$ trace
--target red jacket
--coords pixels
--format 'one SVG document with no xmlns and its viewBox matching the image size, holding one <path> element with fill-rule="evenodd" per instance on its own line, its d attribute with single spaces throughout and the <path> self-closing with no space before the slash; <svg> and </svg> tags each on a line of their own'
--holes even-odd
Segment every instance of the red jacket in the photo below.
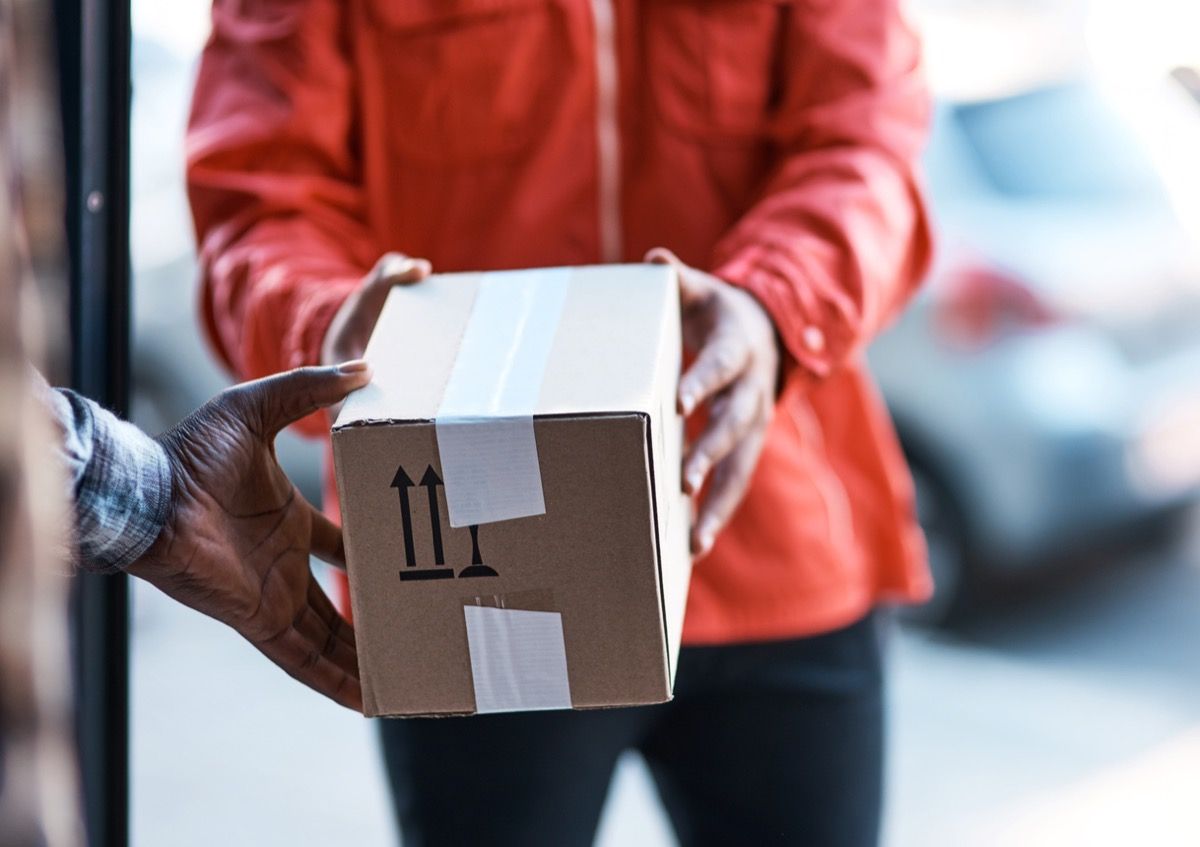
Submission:
<svg viewBox="0 0 1200 847">
<path fill-rule="evenodd" d="M 381 254 L 391 249 L 429 259 L 440 272 L 637 260 L 656 245 L 755 294 L 771 314 L 791 361 L 774 422 L 748 495 L 712 552 L 695 570 L 684 634 L 690 644 L 787 637 L 828 630 L 852 621 L 881 599 L 915 600 L 930 590 L 907 472 L 887 415 L 862 365 L 862 349 L 911 294 L 927 266 L 931 242 L 915 170 L 929 112 L 916 41 L 891 0 L 215 0 L 213 34 L 201 62 L 188 140 L 189 186 L 202 258 L 204 323 L 223 360 L 244 378 L 315 362 L 331 316 Z M 326 436 L 328 420 L 307 420 L 307 432 Z"/>
</svg>

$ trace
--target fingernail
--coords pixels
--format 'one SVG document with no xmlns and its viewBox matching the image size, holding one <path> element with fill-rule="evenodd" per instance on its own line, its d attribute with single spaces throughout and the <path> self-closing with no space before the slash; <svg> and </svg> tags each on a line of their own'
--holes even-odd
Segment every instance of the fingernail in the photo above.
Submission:
<svg viewBox="0 0 1200 847">
<path fill-rule="evenodd" d="M 420 259 L 407 259 L 404 264 L 393 276 L 402 277 L 397 281 L 404 285 L 415 285 L 421 280 L 430 275 L 432 271 L 431 265 L 428 261 Z"/>
<path fill-rule="evenodd" d="M 695 494 L 701 488 L 703 481 L 703 474 L 697 470 L 688 474 L 686 481 L 688 489 L 688 493 Z"/>
<path fill-rule="evenodd" d="M 364 372 L 369 369 L 369 363 L 364 359 L 358 359 L 343 363 L 337 366 L 338 372 L 342 374 L 355 374 Z"/>
<path fill-rule="evenodd" d="M 700 555 L 705 555 L 711 550 L 713 543 L 713 534 L 711 529 L 704 529 L 699 533 Z"/>
<path fill-rule="evenodd" d="M 390 261 L 385 269 L 385 276 L 399 276 L 407 273 L 414 268 L 414 261 L 407 256 L 402 258 L 395 258 Z"/>
<path fill-rule="evenodd" d="M 683 414 L 687 416 L 691 414 L 695 401 L 694 397 L 690 394 L 683 394 L 680 398 L 680 406 Z"/>
<path fill-rule="evenodd" d="M 674 264 L 677 258 L 673 252 L 666 248 L 662 247 L 656 247 L 648 251 L 644 258 L 645 261 L 653 263 L 670 264 Z"/>
</svg>

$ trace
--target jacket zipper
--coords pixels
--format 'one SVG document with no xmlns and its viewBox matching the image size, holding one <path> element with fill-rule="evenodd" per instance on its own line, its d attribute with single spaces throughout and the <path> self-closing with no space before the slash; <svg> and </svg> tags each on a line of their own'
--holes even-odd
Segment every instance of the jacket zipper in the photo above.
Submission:
<svg viewBox="0 0 1200 847">
<path fill-rule="evenodd" d="M 616 42 L 614 0 L 591 0 L 595 38 L 596 101 L 597 105 L 596 123 L 598 162 L 598 212 L 601 260 L 606 263 L 620 262 L 623 257 L 623 241 L 620 215 L 621 201 L 620 175 L 621 159 L 618 107 L 618 67 Z"/>
</svg>

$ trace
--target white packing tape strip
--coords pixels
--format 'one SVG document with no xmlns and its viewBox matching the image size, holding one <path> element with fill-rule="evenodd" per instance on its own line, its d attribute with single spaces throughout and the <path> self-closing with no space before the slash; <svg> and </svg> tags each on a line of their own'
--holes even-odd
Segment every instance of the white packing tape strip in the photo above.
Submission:
<svg viewBox="0 0 1200 847">
<path fill-rule="evenodd" d="M 535 271 L 491 273 L 482 277 L 447 387 L 434 422 L 451 527 L 462 527 L 546 513 L 532 419 L 573 272 L 560 268 Z"/>
<path fill-rule="evenodd" d="M 477 714 L 502 712 L 559 709 L 571 709 L 571 700 L 561 613 L 517 610 L 466 605 L 464 609 Z"/>
</svg>

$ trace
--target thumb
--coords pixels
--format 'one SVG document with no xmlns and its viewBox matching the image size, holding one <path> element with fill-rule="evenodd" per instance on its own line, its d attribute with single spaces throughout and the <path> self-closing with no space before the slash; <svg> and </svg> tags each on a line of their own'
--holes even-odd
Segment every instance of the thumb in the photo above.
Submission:
<svg viewBox="0 0 1200 847">
<path fill-rule="evenodd" d="M 686 308 L 703 300 L 710 292 L 710 287 L 704 275 L 683 263 L 672 251 L 661 247 L 655 247 L 646 254 L 645 261 L 656 264 L 666 264 L 674 267 L 679 282 L 681 305 Z"/>
<path fill-rule="evenodd" d="M 351 392 L 369 383 L 372 373 L 366 360 L 356 360 L 336 366 L 300 368 L 238 386 L 235 390 L 241 394 L 249 415 L 260 423 L 261 433 L 270 438 L 286 427 L 321 409 L 342 401 Z"/>
</svg>

